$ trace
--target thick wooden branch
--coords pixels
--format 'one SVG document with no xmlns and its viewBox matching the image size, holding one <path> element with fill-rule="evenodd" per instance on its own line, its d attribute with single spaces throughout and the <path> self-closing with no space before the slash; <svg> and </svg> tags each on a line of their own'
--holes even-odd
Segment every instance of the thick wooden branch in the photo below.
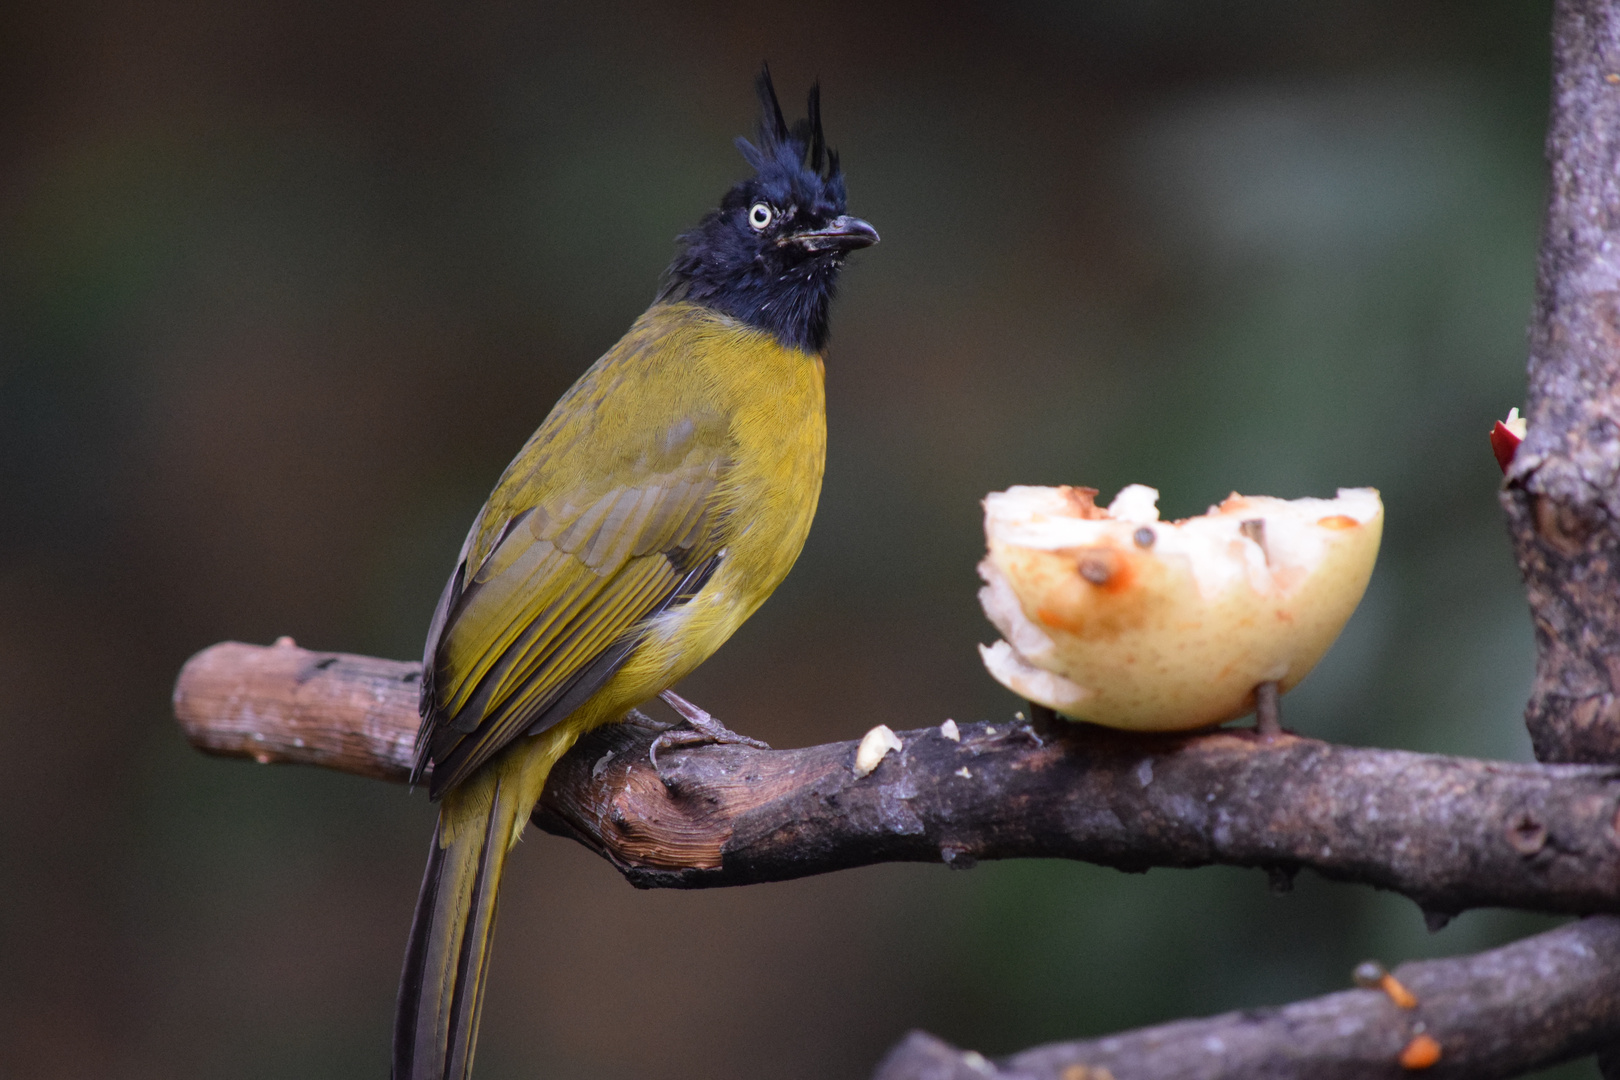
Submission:
<svg viewBox="0 0 1620 1080">
<path fill-rule="evenodd" d="M 1185 1080 L 1344 1080 L 1411 1075 L 1401 1063 L 1403 1052 L 1422 1054 L 1412 1042 L 1427 1035 L 1439 1050 L 1438 1061 L 1420 1074 L 1426 1077 L 1478 1080 L 1513 1076 L 1591 1053 L 1620 1037 L 1620 919 L 1600 915 L 1476 956 L 1405 964 L 1393 974 L 1418 1000 L 1415 1008 L 1403 1009 L 1381 990 L 1351 990 L 1285 1006 L 1184 1021 L 1084 1041 L 1036 1047 L 995 1063 L 916 1032 L 892 1050 L 873 1080 Z"/>
<path fill-rule="evenodd" d="M 1133 870 L 1223 864 L 1267 868 L 1281 885 L 1299 868 L 1404 893 L 1437 916 L 1485 905 L 1577 913 L 1620 910 L 1620 770 L 1611 767 L 1520 765 L 1332 745 L 1288 735 L 1266 744 L 1242 730 L 1179 737 L 1135 736 L 1067 723 L 1045 735 L 1018 724 L 964 724 L 956 742 L 934 727 L 899 733 L 903 746 L 864 778 L 853 772 L 855 742 L 777 751 L 709 746 L 667 754 L 662 780 L 646 754 L 657 728 L 630 722 L 595 731 L 557 766 L 535 818 L 544 829 L 575 838 L 605 856 L 637 886 L 694 888 L 787 879 L 884 861 L 942 861 L 959 867 L 992 858 L 1062 856 Z M 416 723 L 416 666 L 373 658 L 226 643 L 200 653 L 185 666 L 175 690 L 176 712 L 192 743 L 212 753 L 320 765 L 384 779 L 405 780 Z"/>
<path fill-rule="evenodd" d="M 1538 641 L 1538 666 L 1525 718 L 1541 761 L 1620 761 L 1620 19 L 1609 0 L 1558 0 L 1553 24 L 1553 100 L 1548 130 L 1549 194 L 1538 267 L 1536 307 L 1530 335 L 1528 435 L 1512 463 L 1501 499 L 1526 585 Z"/>
</svg>

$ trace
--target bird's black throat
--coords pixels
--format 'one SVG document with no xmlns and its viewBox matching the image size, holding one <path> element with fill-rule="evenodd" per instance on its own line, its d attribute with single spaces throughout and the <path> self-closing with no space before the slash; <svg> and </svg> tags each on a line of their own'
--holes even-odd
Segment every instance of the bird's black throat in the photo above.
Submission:
<svg viewBox="0 0 1620 1080">
<path fill-rule="evenodd" d="M 841 255 L 830 254 L 777 268 L 761 260 L 739 265 L 734 256 L 706 243 L 701 227 L 688 237 L 685 250 L 671 263 L 659 299 L 669 301 L 681 300 L 702 305 L 772 334 L 784 345 L 815 353 L 824 352 L 829 334 L 829 312 L 842 262 Z"/>
</svg>

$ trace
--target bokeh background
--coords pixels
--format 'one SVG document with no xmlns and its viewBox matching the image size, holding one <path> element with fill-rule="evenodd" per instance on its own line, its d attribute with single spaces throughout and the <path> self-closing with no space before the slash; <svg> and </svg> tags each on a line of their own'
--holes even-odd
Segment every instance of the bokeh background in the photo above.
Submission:
<svg viewBox="0 0 1620 1080">
<path fill-rule="evenodd" d="M 1286 703 L 1297 730 L 1351 743 L 1528 760 L 1519 712 L 1531 676 L 1532 636 L 1496 505 L 1488 424 L 1519 400 L 1544 168 L 1547 2 L 1096 0 L 1083 3 L 453 4 L 372 1 L 9 5 L 0 17 L 0 739 L 0 1077 L 382 1077 L 397 970 L 434 812 L 420 793 L 343 776 L 202 758 L 183 745 L 167 705 L 173 675 L 191 652 L 229 638 L 413 658 L 468 519 L 548 405 L 645 307 L 677 234 L 744 169 L 729 140 L 753 127 L 751 76 L 767 57 L 788 100 L 821 76 L 828 129 L 848 168 L 852 203 L 885 237 L 848 268 L 828 360 L 831 450 L 819 519 L 798 567 L 776 597 L 685 689 L 733 725 L 784 746 L 855 737 L 867 728 L 1008 717 L 1017 704 L 981 671 L 973 645 L 992 636 L 974 602 L 982 493 L 1013 483 L 1156 484 L 1169 514 L 1195 513 L 1232 490 L 1294 496 L 1375 484 L 1389 507 L 1384 553 L 1366 602 L 1322 667 Z M 1260 872 L 1157 870 L 1139 877 L 1082 865 L 885 866 L 795 883 L 694 894 L 638 894 L 580 847 L 534 834 L 511 864 L 479 1057 L 481 1078 L 859 1078 L 912 1025 L 987 1052 L 1342 989 L 1354 963 L 1476 951 L 1552 924 L 1510 912 L 1472 912 L 1433 936 L 1408 901 L 1303 875 L 1291 895 L 1271 895 Z"/>
</svg>

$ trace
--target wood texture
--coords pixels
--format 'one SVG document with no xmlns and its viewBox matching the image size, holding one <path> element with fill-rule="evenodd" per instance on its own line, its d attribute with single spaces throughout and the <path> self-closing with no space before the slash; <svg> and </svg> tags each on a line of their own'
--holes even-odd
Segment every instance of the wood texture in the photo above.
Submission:
<svg viewBox="0 0 1620 1080">
<path fill-rule="evenodd" d="M 1558 0 L 1553 25 L 1553 98 L 1546 147 L 1550 180 L 1530 338 L 1527 436 L 1512 462 L 1501 499 L 1527 590 L 1538 643 L 1538 665 L 1525 719 L 1539 760 L 1620 762 L 1620 20 L 1607 0 Z"/>
<path fill-rule="evenodd" d="M 1487 1080 L 1513 1076 L 1591 1053 L 1620 1035 L 1620 919 L 1600 915 L 1478 955 L 1405 964 L 1393 973 L 1417 998 L 1417 1007 L 1404 1010 L 1380 990 L 1349 990 L 1285 1006 L 1182 1021 L 1094 1039 L 1032 1048 L 995 1063 L 916 1031 L 894 1048 L 873 1080 L 1361 1080 L 1415 1075 L 1399 1063 L 1404 1050 L 1424 1034 L 1437 1041 L 1439 1061 L 1417 1075 L 1432 1079 Z"/>
<path fill-rule="evenodd" d="M 176 716 L 189 741 L 199 750 L 220 756 L 253 758 L 261 763 L 292 762 L 322 766 L 347 773 L 400 782 L 408 780 L 416 733 L 420 665 L 338 653 L 316 653 L 299 648 L 285 636 L 270 648 L 227 641 L 196 654 L 182 668 L 172 697 Z"/>
<path fill-rule="evenodd" d="M 793 750 L 708 746 L 667 753 L 662 779 L 648 761 L 647 750 L 658 729 L 645 722 L 614 725 L 591 734 L 556 767 L 534 819 L 542 828 L 574 838 L 606 857 L 639 887 L 698 888 L 788 879 L 884 861 L 941 861 L 961 867 L 980 859 L 1062 856 L 1131 870 L 1225 864 L 1267 869 L 1281 883 L 1300 868 L 1403 893 L 1439 917 L 1481 905 L 1576 913 L 1620 910 L 1620 768 L 1513 764 L 1337 746 L 1286 734 L 1267 744 L 1245 729 L 1190 736 L 1132 735 L 1062 722 L 1044 735 L 1019 724 L 963 724 L 956 742 L 934 727 L 898 733 L 903 745 L 864 777 L 854 774 L 855 741 Z M 199 749 L 269 762 L 302 762 L 402 782 L 407 774 L 416 721 L 415 664 L 227 642 L 200 653 L 185 666 L 175 690 L 176 712 Z"/>
</svg>

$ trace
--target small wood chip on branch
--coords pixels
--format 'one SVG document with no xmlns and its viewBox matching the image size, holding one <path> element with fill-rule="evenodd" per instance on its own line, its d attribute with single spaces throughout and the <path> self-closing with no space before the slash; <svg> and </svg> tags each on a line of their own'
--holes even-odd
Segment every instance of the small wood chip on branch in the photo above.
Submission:
<svg viewBox="0 0 1620 1080">
<path fill-rule="evenodd" d="M 897 752 L 903 750 L 903 743 L 887 725 L 879 724 L 868 731 L 857 746 L 852 768 L 856 777 L 865 777 L 872 773 L 886 756 L 891 752 Z"/>
</svg>

